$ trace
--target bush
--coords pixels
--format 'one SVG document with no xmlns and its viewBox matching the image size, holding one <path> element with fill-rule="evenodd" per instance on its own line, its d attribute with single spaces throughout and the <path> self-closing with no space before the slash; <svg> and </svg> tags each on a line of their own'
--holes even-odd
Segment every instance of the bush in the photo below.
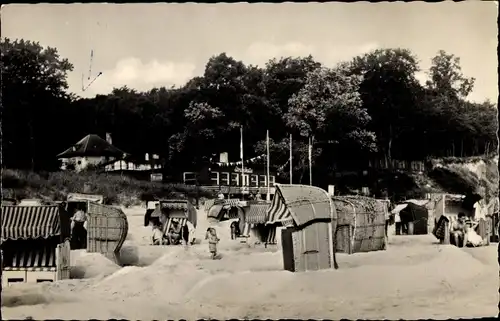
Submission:
<svg viewBox="0 0 500 321">
<path fill-rule="evenodd" d="M 214 197 L 213 193 L 200 188 L 198 192 L 197 186 L 189 186 L 181 184 L 164 184 L 156 182 L 142 181 L 125 176 L 87 171 L 78 173 L 70 172 L 36 173 L 25 171 L 6 169 L 2 171 L 2 192 L 4 197 L 8 197 L 20 199 L 25 198 L 38 198 L 52 200 L 64 200 L 69 193 L 82 193 L 86 184 L 90 189 L 90 193 L 95 194 L 103 195 L 107 203 L 129 206 L 148 200 L 158 198 L 179 197 L 179 195 L 185 195 L 188 197 Z"/>
</svg>

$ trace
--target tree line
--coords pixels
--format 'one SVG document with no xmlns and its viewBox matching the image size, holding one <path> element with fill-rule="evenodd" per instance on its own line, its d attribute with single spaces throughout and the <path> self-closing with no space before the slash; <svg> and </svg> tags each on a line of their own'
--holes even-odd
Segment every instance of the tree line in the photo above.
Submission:
<svg viewBox="0 0 500 321">
<path fill-rule="evenodd" d="M 415 78 L 420 69 L 418 59 L 410 50 L 398 48 L 378 49 L 327 68 L 311 56 L 272 58 L 263 67 L 248 65 L 223 53 L 209 58 L 202 76 L 194 77 L 182 86 L 153 88 L 147 91 L 138 91 L 127 87 L 115 88 L 111 93 L 90 98 L 82 98 L 68 92 L 67 74 L 73 70 L 72 63 L 59 55 L 56 48 L 44 47 L 37 42 L 6 39 L 1 40 L 2 70 L 2 143 L 3 167 L 51 171 L 59 167 L 55 156 L 89 133 L 104 135 L 108 132 L 113 134 L 113 144 L 128 153 L 136 155 L 155 153 L 165 160 L 166 174 L 190 170 L 210 161 L 216 153 L 227 151 L 231 160 L 239 160 L 240 126 L 244 129 L 245 156 L 252 157 L 265 152 L 266 129 L 270 131 L 270 150 L 272 167 L 279 171 L 280 177 L 287 179 L 288 175 L 289 137 L 293 136 L 294 183 L 307 183 L 308 138 L 313 140 L 313 176 L 326 179 L 332 176 L 335 168 L 358 169 L 366 167 L 369 159 L 423 160 L 430 157 L 457 156 L 474 156 L 496 152 L 497 106 L 489 101 L 474 103 L 466 100 L 474 86 L 474 79 L 462 74 L 459 57 L 440 50 L 433 59 L 426 84 L 422 84 Z"/>
</svg>

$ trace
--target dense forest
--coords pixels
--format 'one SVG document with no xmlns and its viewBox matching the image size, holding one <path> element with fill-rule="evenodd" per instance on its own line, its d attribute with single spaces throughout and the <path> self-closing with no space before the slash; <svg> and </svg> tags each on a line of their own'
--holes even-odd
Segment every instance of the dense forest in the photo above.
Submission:
<svg viewBox="0 0 500 321">
<path fill-rule="evenodd" d="M 271 59 L 262 67 L 248 65 L 223 53 L 208 59 L 203 76 L 193 78 L 181 87 L 155 88 L 143 93 L 127 87 L 113 89 L 111 93 L 88 99 L 68 93 L 67 74 L 73 70 L 71 62 L 59 56 L 57 50 L 32 41 L 3 39 L 1 43 L 2 83 L 2 129 L 3 167 L 47 171 L 57 170 L 59 164 L 55 156 L 89 133 L 94 133 L 104 137 L 106 132 L 112 133 L 114 145 L 130 154 L 157 153 L 164 160 L 167 174 L 195 167 L 210 160 L 217 153 L 227 151 L 231 160 L 239 160 L 240 125 L 244 128 L 245 158 L 257 156 L 265 151 L 266 130 L 270 130 L 270 149 L 272 166 L 286 179 L 288 172 L 289 134 L 293 135 L 294 181 L 308 183 L 307 143 L 310 136 L 313 141 L 313 177 L 329 177 L 335 167 L 352 168 L 366 166 L 368 159 L 424 160 L 430 157 L 454 156 L 458 157 L 497 153 L 497 105 L 491 102 L 473 103 L 466 99 L 474 87 L 474 79 L 462 74 L 459 57 L 440 50 L 433 59 L 427 83 L 423 86 L 415 77 L 420 70 L 417 57 L 410 50 L 397 48 L 378 49 L 331 67 L 324 66 L 312 57 L 287 57 Z"/>
</svg>

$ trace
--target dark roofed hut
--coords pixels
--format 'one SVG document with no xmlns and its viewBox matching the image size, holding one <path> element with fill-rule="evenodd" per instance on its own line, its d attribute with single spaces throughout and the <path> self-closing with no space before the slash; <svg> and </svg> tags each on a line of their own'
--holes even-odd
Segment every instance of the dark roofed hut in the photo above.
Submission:
<svg viewBox="0 0 500 321">
<path fill-rule="evenodd" d="M 282 230 L 282 241 L 284 269 L 292 272 L 327 269 L 336 266 L 333 234 L 336 229 L 336 212 L 332 201 L 326 191 L 314 186 L 277 184 L 275 194 L 271 205 L 269 209 L 267 222 L 272 223 L 279 221 L 286 222 L 287 229 Z"/>
<path fill-rule="evenodd" d="M 117 157 L 115 158 L 123 157 L 125 153 L 97 135 L 95 134 L 89 134 L 72 146 L 63 152 L 57 155 L 58 158 L 86 157 L 90 156 L 99 157 L 103 156 L 112 157 Z"/>
<path fill-rule="evenodd" d="M 57 158 L 63 160 L 64 167 L 67 168 L 67 164 L 74 163 L 76 171 L 84 168 L 88 165 L 99 165 L 110 159 L 119 159 L 124 158 L 127 154 L 125 153 L 97 135 L 93 134 L 89 134 L 68 149 L 57 155 Z"/>
<path fill-rule="evenodd" d="M 387 245 L 387 241 L 385 231 L 386 220 L 388 213 L 387 203 L 373 198 L 361 196 L 334 196 L 333 201 L 338 217 L 337 246 L 337 252 L 342 252 L 350 254 L 360 252 L 368 252 L 372 251 L 385 250 Z"/>
</svg>

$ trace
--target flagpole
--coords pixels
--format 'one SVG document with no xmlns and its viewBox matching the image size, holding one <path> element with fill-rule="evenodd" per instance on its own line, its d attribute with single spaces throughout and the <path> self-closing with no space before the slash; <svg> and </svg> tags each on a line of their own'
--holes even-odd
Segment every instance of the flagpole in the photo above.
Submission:
<svg viewBox="0 0 500 321">
<path fill-rule="evenodd" d="M 309 144 L 308 149 L 309 153 L 309 171 L 310 181 L 310 185 L 312 185 L 312 138 L 310 135 L 309 140 Z"/>
<path fill-rule="evenodd" d="M 244 160 L 243 141 L 243 126 L 240 126 L 240 149 L 241 165 L 241 182 L 242 192 L 243 194 L 244 186 Z"/>
<path fill-rule="evenodd" d="M 290 184 L 293 184 L 292 175 L 293 164 L 292 147 L 292 134 L 290 134 L 290 140 L 289 144 L 290 154 L 289 158 L 290 174 Z"/>
<path fill-rule="evenodd" d="M 269 180 L 270 176 L 270 161 L 269 142 L 269 130 L 267 130 L 266 134 L 266 138 L 267 156 L 267 180 L 266 178 L 267 184 L 267 201 L 270 201 L 270 184 Z"/>
</svg>

